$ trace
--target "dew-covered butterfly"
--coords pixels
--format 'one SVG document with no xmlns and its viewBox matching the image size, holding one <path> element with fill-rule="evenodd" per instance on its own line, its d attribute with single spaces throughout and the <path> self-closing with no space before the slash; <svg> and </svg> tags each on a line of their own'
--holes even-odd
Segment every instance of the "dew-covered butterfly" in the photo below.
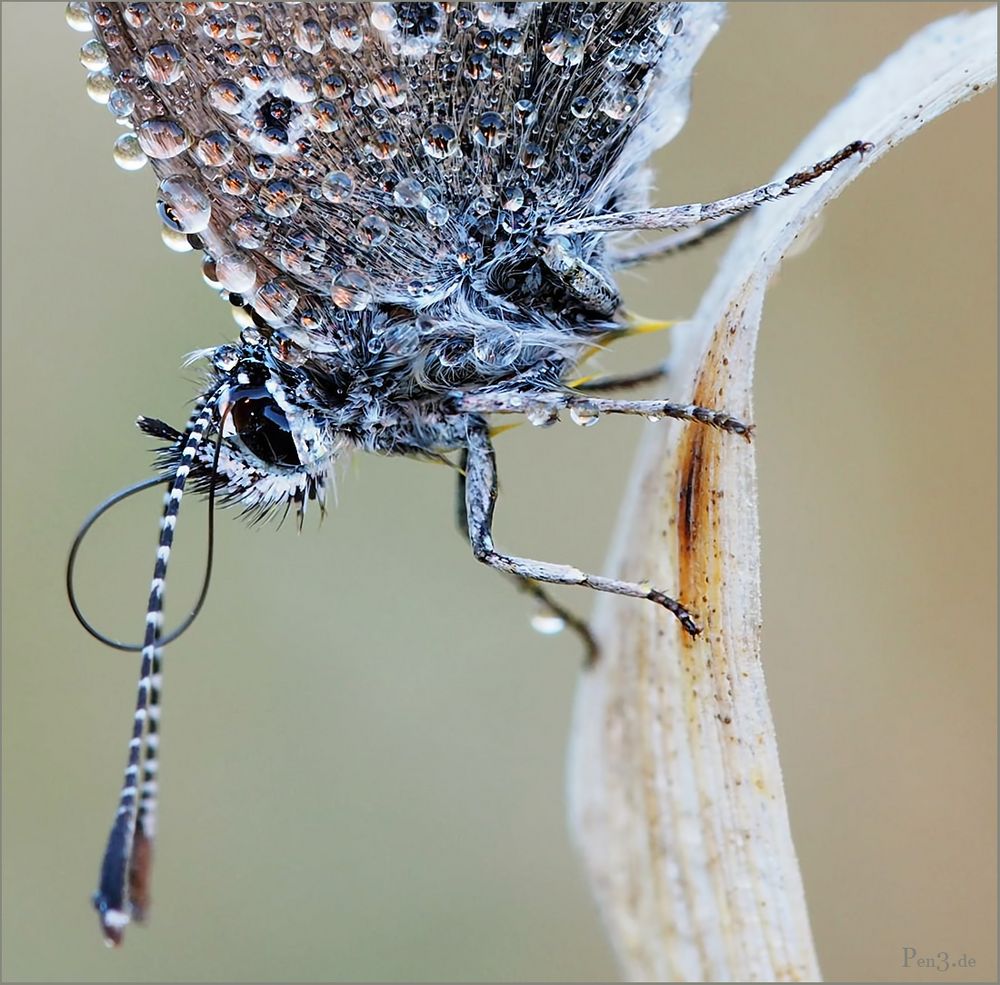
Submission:
<svg viewBox="0 0 1000 985">
<path fill-rule="evenodd" d="M 242 331 L 235 342 L 195 353 L 209 365 L 204 386 L 183 429 L 140 417 L 142 431 L 164 441 L 155 476 L 110 498 L 85 525 L 130 493 L 163 483 L 166 495 L 142 645 L 118 644 L 92 628 L 76 607 L 69 570 L 73 608 L 90 631 L 115 647 L 141 651 L 140 683 L 124 783 L 94 900 L 107 942 L 118 945 L 126 925 L 146 912 L 155 813 L 161 647 L 189 625 L 201 603 L 175 633 L 161 632 L 164 584 L 182 493 L 188 484 L 256 518 L 323 504 L 332 465 L 355 450 L 441 460 L 457 470 L 462 526 L 476 559 L 512 577 L 586 638 L 586 629 L 545 594 L 542 584 L 578 585 L 650 601 L 669 610 L 691 636 L 700 632 L 696 614 L 659 588 L 508 554 L 494 544 L 491 528 L 498 483 L 490 415 L 523 415 L 536 424 L 554 423 L 562 410 L 583 426 L 608 413 L 679 419 L 749 438 L 753 428 L 717 408 L 603 395 L 663 376 L 662 366 L 626 377 L 581 380 L 580 365 L 593 352 L 644 327 L 623 308 L 615 277 L 619 269 L 694 243 L 757 205 L 782 197 L 865 149 L 860 142 L 779 182 L 706 204 L 651 209 L 647 158 L 679 131 L 687 115 L 692 68 L 719 26 L 723 6 L 713 3 L 69 3 L 69 25 L 94 34 L 81 49 L 89 93 L 125 125 L 113 156 L 127 170 L 149 165 L 158 182 L 156 203 L 167 240 L 203 251 L 203 273 L 232 307 Z M 635 245 L 627 236 L 637 230 L 668 230 L 668 236 Z"/>
</svg>

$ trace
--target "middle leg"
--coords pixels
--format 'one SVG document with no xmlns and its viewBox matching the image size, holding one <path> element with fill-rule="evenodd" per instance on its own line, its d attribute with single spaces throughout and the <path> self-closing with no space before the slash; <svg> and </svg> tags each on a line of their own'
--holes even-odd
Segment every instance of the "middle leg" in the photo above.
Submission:
<svg viewBox="0 0 1000 985">
<path fill-rule="evenodd" d="M 536 582 L 583 586 L 613 594 L 647 599 L 669 610 L 691 636 L 697 635 L 701 630 L 693 615 L 681 603 L 647 584 L 625 581 L 588 573 L 570 565 L 539 561 L 507 554 L 496 550 L 492 536 L 492 523 L 497 491 L 497 478 L 495 457 L 485 420 L 470 416 L 466 464 L 466 517 L 470 541 L 476 558 L 494 569 Z"/>
</svg>

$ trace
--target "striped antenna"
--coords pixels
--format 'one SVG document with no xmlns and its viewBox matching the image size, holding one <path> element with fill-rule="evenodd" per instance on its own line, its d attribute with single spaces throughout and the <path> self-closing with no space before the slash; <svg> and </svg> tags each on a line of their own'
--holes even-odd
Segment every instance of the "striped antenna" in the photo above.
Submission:
<svg viewBox="0 0 1000 985">
<path fill-rule="evenodd" d="M 124 929 L 132 919 L 141 922 L 147 911 L 157 799 L 157 768 L 162 660 L 161 638 L 164 585 L 178 513 L 186 481 L 197 453 L 213 420 L 215 402 L 202 397 L 197 403 L 186 431 L 180 459 L 165 497 L 158 547 L 148 603 L 136 706 L 126 768 L 116 816 L 109 836 L 101 869 L 99 888 L 92 901 L 99 913 L 105 941 L 110 947 L 122 943 Z"/>
</svg>

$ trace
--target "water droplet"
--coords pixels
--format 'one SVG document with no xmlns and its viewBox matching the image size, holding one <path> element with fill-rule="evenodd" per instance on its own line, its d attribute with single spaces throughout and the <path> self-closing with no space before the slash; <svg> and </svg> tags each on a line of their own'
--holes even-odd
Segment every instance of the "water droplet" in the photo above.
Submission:
<svg viewBox="0 0 1000 985">
<path fill-rule="evenodd" d="M 258 199 L 262 209 L 269 215 L 276 218 L 289 218 L 297 212 L 302 202 L 302 196 L 293 183 L 285 179 L 276 179 L 263 186 L 259 192 Z"/>
<path fill-rule="evenodd" d="M 165 226 L 161 226 L 161 238 L 163 242 L 168 248 L 174 252 L 181 253 L 192 252 L 193 248 L 188 240 L 187 235 L 174 229 Z"/>
<path fill-rule="evenodd" d="M 80 53 L 80 62 L 89 71 L 101 71 L 107 67 L 109 61 L 107 52 L 103 44 L 95 39 L 90 39 L 81 46 Z"/>
<path fill-rule="evenodd" d="M 116 88 L 115 82 L 110 72 L 105 70 L 91 73 L 87 77 L 86 88 L 88 96 L 95 102 L 102 105 L 107 104 L 110 95 Z"/>
<path fill-rule="evenodd" d="M 365 145 L 365 149 L 370 156 L 380 160 L 388 160 L 394 157 L 399 151 L 399 139 L 392 131 L 379 131 Z"/>
<path fill-rule="evenodd" d="M 249 168 L 251 175 L 261 181 L 265 181 L 274 176 L 276 169 L 276 165 L 272 157 L 266 154 L 260 153 L 252 156 L 249 163 Z"/>
<path fill-rule="evenodd" d="M 431 206 L 427 209 L 426 216 L 428 225 L 434 228 L 440 228 L 446 224 L 450 216 L 449 210 L 442 204 L 438 203 Z"/>
<path fill-rule="evenodd" d="M 541 402 L 535 402 L 527 406 L 524 412 L 526 418 L 531 425 L 538 427 L 548 427 L 554 424 L 558 421 L 558 409 L 553 405 Z"/>
<path fill-rule="evenodd" d="M 357 227 L 355 237 L 360 246 L 365 249 L 377 246 L 384 242 L 389 236 L 389 225 L 380 215 L 370 214 L 360 220 Z"/>
<path fill-rule="evenodd" d="M 234 155 L 233 141 L 224 131 L 213 131 L 204 135 L 198 142 L 195 148 L 195 154 L 199 161 L 207 167 L 214 168 L 223 167 L 232 162 Z"/>
<path fill-rule="evenodd" d="M 282 87 L 282 93 L 294 103 L 303 104 L 314 101 L 318 95 L 319 87 L 314 77 L 305 72 L 293 72 L 286 78 Z"/>
<path fill-rule="evenodd" d="M 259 289 L 252 302 L 255 311 L 269 322 L 280 323 L 286 320 L 294 310 L 299 300 L 298 295 L 287 282 L 281 279 L 274 279 L 267 282 Z"/>
<path fill-rule="evenodd" d="M 323 79 L 321 83 L 321 92 L 324 97 L 329 100 L 334 100 L 343 96 L 347 90 L 347 84 L 344 78 L 338 74 L 330 74 Z"/>
<path fill-rule="evenodd" d="M 208 227 L 211 216 L 211 201 L 202 188 L 187 178 L 175 175 L 165 179 L 159 184 L 157 208 L 164 225 L 178 232 L 187 234 L 201 232 Z"/>
<path fill-rule="evenodd" d="M 504 187 L 501 192 L 501 207 L 507 211 L 516 212 L 523 206 L 525 197 L 523 188 L 517 185 L 511 184 Z"/>
<path fill-rule="evenodd" d="M 216 261 L 216 275 L 220 284 L 228 291 L 239 294 L 246 294 L 251 290 L 256 281 L 256 270 L 249 256 L 241 252 L 234 252 L 223 255 Z"/>
<path fill-rule="evenodd" d="M 130 171 L 139 170 L 147 163 L 148 159 L 141 147 L 137 138 L 134 133 L 123 133 L 115 140 L 113 148 L 113 157 L 116 164 L 124 170 Z"/>
<path fill-rule="evenodd" d="M 611 119 L 619 121 L 628 117 L 638 108 L 639 102 L 637 95 L 618 86 L 612 86 L 602 100 L 600 104 L 600 110 Z"/>
<path fill-rule="evenodd" d="M 341 204 L 347 201 L 353 192 L 354 184 L 353 179 L 343 171 L 332 171 L 326 175 L 322 182 L 321 188 L 323 196 L 332 203 Z"/>
<path fill-rule="evenodd" d="M 220 188 L 226 194 L 231 196 L 238 197 L 246 195 L 250 188 L 250 180 L 246 173 L 238 169 L 235 169 L 220 177 Z"/>
<path fill-rule="evenodd" d="M 523 167 L 530 170 L 534 170 L 542 167 L 545 162 L 545 155 L 544 150 L 539 144 L 529 141 L 523 145 L 519 159 Z"/>
<path fill-rule="evenodd" d="M 184 73 L 184 59 L 181 51 L 174 43 L 165 40 L 156 43 L 148 51 L 143 62 L 143 67 L 147 77 L 154 83 L 165 85 L 170 85 L 181 79 Z"/>
<path fill-rule="evenodd" d="M 502 145 L 507 138 L 508 132 L 505 121 L 501 115 L 495 112 L 487 112 L 482 114 L 473 128 L 473 139 L 478 144 L 489 149 L 494 149 Z"/>
<path fill-rule="evenodd" d="M 560 66 L 575 66 L 583 60 L 584 54 L 584 39 L 569 31 L 559 31 L 542 45 L 542 49 L 547 58 L 554 64 Z"/>
<path fill-rule="evenodd" d="M 88 4 L 81 2 L 71 2 L 66 5 L 65 16 L 66 22 L 70 28 L 76 31 L 85 33 L 90 32 L 93 28 L 88 9 Z"/>
<path fill-rule="evenodd" d="M 331 101 L 322 98 L 312 105 L 311 127 L 315 130 L 322 133 L 329 133 L 336 132 L 341 126 L 335 104 Z"/>
<path fill-rule="evenodd" d="M 514 104 L 514 111 L 519 121 L 524 125 L 532 123 L 536 115 L 534 102 L 526 98 L 518 99 Z"/>
<path fill-rule="evenodd" d="M 382 106 L 389 108 L 394 108 L 403 104 L 407 98 L 406 83 L 400 72 L 394 69 L 387 69 L 378 74 L 375 78 L 372 85 L 375 97 Z"/>
<path fill-rule="evenodd" d="M 322 27 L 318 21 L 313 18 L 308 18 L 297 24 L 294 30 L 294 39 L 297 46 L 302 50 L 310 54 L 316 54 L 321 51 L 325 43 Z"/>
<path fill-rule="evenodd" d="M 491 325 L 478 330 L 474 338 L 473 351 L 475 358 L 485 369 L 506 368 L 515 362 L 522 349 L 521 337 L 507 326 Z"/>
<path fill-rule="evenodd" d="M 110 112 L 119 120 L 123 120 L 131 114 L 135 107 L 135 101 L 131 93 L 123 89 L 115 89 L 109 95 L 107 105 Z"/>
<path fill-rule="evenodd" d="M 186 132 L 180 124 L 173 120 L 165 117 L 153 117 L 140 124 L 136 130 L 136 134 L 143 151 L 152 159 L 170 159 L 184 152 L 190 146 L 190 140 Z"/>
<path fill-rule="evenodd" d="M 373 301 L 372 286 L 367 275 L 361 270 L 354 268 L 345 268 L 333 278 L 331 296 L 334 304 L 341 309 L 348 311 L 359 311 L 365 309 Z"/>
<path fill-rule="evenodd" d="M 373 3 L 372 6 L 369 19 L 373 26 L 380 31 L 390 31 L 396 24 L 397 18 L 393 3 Z"/>
<path fill-rule="evenodd" d="M 353 17 L 340 17 L 332 25 L 330 29 L 330 38 L 334 46 L 340 50 L 350 53 L 358 51 L 363 44 L 364 36 L 361 26 Z"/>
<path fill-rule="evenodd" d="M 570 416 L 573 422 L 580 426 L 585 427 L 592 426 L 598 422 L 600 417 L 600 410 L 595 402 L 586 400 L 582 400 L 574 403 L 570 408 Z"/>
<path fill-rule="evenodd" d="M 503 54 L 509 56 L 520 54 L 523 49 L 523 44 L 524 38 L 522 32 L 516 28 L 507 28 L 501 32 L 497 38 L 497 46 L 499 51 Z"/>
<path fill-rule="evenodd" d="M 590 98 L 583 96 L 578 96 L 571 101 L 570 108 L 573 116 L 579 119 L 588 119 L 593 115 L 594 109 L 594 103 Z"/>
<path fill-rule="evenodd" d="M 223 78 L 213 81 L 207 88 L 207 98 L 210 105 L 220 112 L 229 115 L 237 115 L 243 110 L 245 103 L 245 95 L 241 86 L 233 80 L 228 78 Z"/>
<path fill-rule="evenodd" d="M 238 19 L 235 30 L 237 39 L 245 43 L 252 43 L 258 41 L 263 37 L 264 31 L 264 23 L 262 17 L 256 14 L 249 14 Z"/>
<path fill-rule="evenodd" d="M 537 632 L 543 635 L 556 635 L 563 631 L 565 627 L 565 620 L 560 616 L 548 609 L 542 609 L 531 616 L 530 623 L 532 628 Z"/>
<path fill-rule="evenodd" d="M 427 209 L 430 204 L 430 200 L 426 194 L 420 182 L 413 178 L 405 178 L 398 182 L 393 191 L 393 198 L 394 204 L 406 208 L 412 208 Z"/>
<path fill-rule="evenodd" d="M 245 213 L 230 224 L 230 230 L 237 244 L 246 249 L 259 249 L 267 239 L 268 233 L 267 223 L 252 213 Z"/>
<path fill-rule="evenodd" d="M 437 159 L 445 159 L 455 154 L 459 149 L 459 141 L 455 130 L 448 124 L 439 123 L 428 127 L 422 138 L 422 144 L 428 156 Z"/>
</svg>

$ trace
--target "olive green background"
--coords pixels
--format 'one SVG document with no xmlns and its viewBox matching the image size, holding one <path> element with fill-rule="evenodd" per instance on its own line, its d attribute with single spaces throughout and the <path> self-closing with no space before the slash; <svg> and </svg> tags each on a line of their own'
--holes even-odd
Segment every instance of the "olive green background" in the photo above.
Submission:
<svg viewBox="0 0 1000 985">
<path fill-rule="evenodd" d="M 453 478 L 444 468 L 360 457 L 341 473 L 338 506 L 321 526 L 249 529 L 229 514 L 220 519 L 214 590 L 198 626 L 167 652 L 160 831 L 151 926 L 130 929 L 123 952 L 105 951 L 88 901 L 117 794 L 135 690 L 136 659 L 100 648 L 74 624 L 61 585 L 66 548 L 81 518 L 107 493 L 148 473 L 148 443 L 131 424 L 140 411 L 182 423 L 198 370 L 180 370 L 182 354 L 236 334 L 227 307 L 200 283 L 197 255 L 172 255 L 160 244 L 151 172 L 123 173 L 110 159 L 116 124 L 86 97 L 76 50 L 85 38 L 65 27 L 61 4 L 3 3 L 3 354 L 4 358 L 3 979 L 36 981 L 571 980 L 607 980 L 617 973 L 564 825 L 564 757 L 579 654 L 574 639 L 533 634 L 526 600 L 473 560 L 453 528 Z M 765 308 L 756 405 L 764 567 L 764 654 L 791 810 L 822 966 L 829 980 L 995 980 L 996 98 L 991 93 L 935 122 L 866 174 L 829 210 L 818 242 L 784 267 Z M 920 26 L 959 8 L 946 4 L 738 4 L 700 64 L 689 125 L 657 161 L 661 203 L 707 200 L 763 181 L 848 87 Z M 607 419 L 594 428 L 517 429 L 499 443 L 503 487 L 496 540 L 518 552 L 600 569 L 637 439 L 646 422 Z M 153 492 L 114 511 L 88 544 L 81 572 L 82 598 L 99 625 L 131 639 L 140 633 L 160 505 Z M 724 243 L 625 278 L 628 302 L 650 317 L 682 317 L 693 310 Z M 204 506 L 192 500 L 182 514 L 168 616 L 183 612 L 203 558 Z M 943 973 L 902 969 L 902 947 L 974 957 L 976 968 Z M 638 367 L 665 350 L 665 336 L 622 345 L 607 367 Z M 592 599 L 570 589 L 563 597 L 585 612 Z"/>
</svg>

